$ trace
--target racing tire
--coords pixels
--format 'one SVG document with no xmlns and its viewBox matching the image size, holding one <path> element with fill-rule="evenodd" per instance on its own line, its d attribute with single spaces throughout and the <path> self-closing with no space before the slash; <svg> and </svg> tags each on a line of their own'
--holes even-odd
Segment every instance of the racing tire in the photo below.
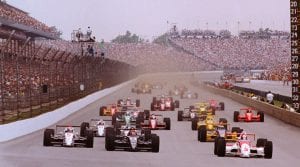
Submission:
<svg viewBox="0 0 300 167">
<path fill-rule="evenodd" d="M 43 144 L 45 146 L 53 146 L 52 141 L 52 136 L 54 136 L 54 129 L 45 129 L 44 133 Z"/>
<path fill-rule="evenodd" d="M 217 155 L 220 157 L 224 157 L 225 156 L 226 148 L 226 142 L 224 138 L 220 138 L 218 139 L 217 148 Z"/>
<path fill-rule="evenodd" d="M 265 147 L 266 143 L 267 143 L 267 139 L 259 138 L 257 140 L 256 147 Z"/>
<path fill-rule="evenodd" d="M 220 110 L 223 111 L 224 111 L 225 107 L 225 106 L 224 102 L 220 102 L 219 104 L 220 106 Z"/>
<path fill-rule="evenodd" d="M 114 113 L 112 116 L 112 125 L 115 125 L 117 117 L 117 113 Z"/>
<path fill-rule="evenodd" d="M 171 128 L 171 122 L 170 118 L 164 118 L 163 121 L 164 122 L 166 123 L 166 130 L 170 130 Z"/>
<path fill-rule="evenodd" d="M 114 127 L 116 134 L 119 134 L 120 133 L 121 123 L 120 122 L 116 122 L 114 126 Z"/>
<path fill-rule="evenodd" d="M 81 137 L 85 137 L 87 134 L 87 130 L 89 127 L 89 123 L 87 122 L 82 122 L 80 126 L 80 135 Z"/>
<path fill-rule="evenodd" d="M 198 119 L 197 118 L 193 118 L 191 122 L 191 126 L 192 130 L 197 130 L 197 125 Z"/>
<path fill-rule="evenodd" d="M 267 141 L 265 146 L 264 149 L 264 154 L 265 154 L 264 158 L 269 159 L 273 158 L 272 157 L 273 149 L 273 145 L 272 141 Z"/>
<path fill-rule="evenodd" d="M 195 93 L 194 97 L 195 95 L 195 99 L 198 99 L 198 93 Z"/>
<path fill-rule="evenodd" d="M 260 117 L 260 122 L 264 122 L 264 113 L 261 111 L 260 111 L 257 113 Z"/>
<path fill-rule="evenodd" d="M 144 110 L 144 113 L 145 119 L 149 119 L 150 115 L 150 111 L 148 110 Z"/>
<path fill-rule="evenodd" d="M 201 125 L 198 130 L 198 141 L 202 142 L 206 142 L 207 132 L 205 125 Z"/>
<path fill-rule="evenodd" d="M 153 104 L 156 103 L 157 99 L 156 97 L 153 97 L 152 102 Z"/>
<path fill-rule="evenodd" d="M 134 88 L 132 88 L 131 91 L 133 93 L 135 93 Z"/>
<path fill-rule="evenodd" d="M 136 101 L 136 107 L 140 107 L 140 100 L 138 98 Z"/>
<path fill-rule="evenodd" d="M 171 107 L 170 110 L 173 111 L 175 110 L 175 106 L 176 104 L 175 103 L 171 103 Z"/>
<path fill-rule="evenodd" d="M 87 130 L 86 135 L 86 147 L 89 148 L 93 148 L 94 138 L 94 134 L 92 130 Z"/>
<path fill-rule="evenodd" d="M 195 106 L 192 105 L 188 108 L 191 110 L 195 109 Z"/>
<path fill-rule="evenodd" d="M 151 145 L 152 143 L 152 152 L 156 152 L 155 153 L 159 152 L 160 143 L 160 139 L 159 136 L 155 135 L 152 135 L 151 141 L 152 141 Z"/>
<path fill-rule="evenodd" d="M 175 100 L 175 108 L 179 108 L 180 104 L 181 103 L 177 100 Z"/>
<path fill-rule="evenodd" d="M 146 141 L 150 140 L 152 136 L 151 135 L 151 130 L 149 129 L 144 129 L 145 141 Z"/>
<path fill-rule="evenodd" d="M 101 108 L 100 106 L 99 116 L 104 116 L 104 111 L 108 108 L 106 106 L 102 106 Z"/>
<path fill-rule="evenodd" d="M 151 111 L 155 111 L 154 104 L 152 101 L 151 105 L 150 109 L 151 107 Z"/>
<path fill-rule="evenodd" d="M 217 153 L 218 141 L 220 137 L 216 137 L 214 140 L 214 155 L 217 155 Z"/>
<path fill-rule="evenodd" d="M 115 138 L 115 136 L 111 134 L 107 134 L 107 136 L 105 138 L 105 147 L 107 151 L 111 151 L 115 150 L 114 142 Z"/>
<path fill-rule="evenodd" d="M 111 135 L 115 136 L 115 131 L 113 127 L 109 127 L 105 128 L 105 136 L 107 136 Z"/>
<path fill-rule="evenodd" d="M 239 112 L 238 111 L 234 111 L 234 116 L 233 120 L 234 122 L 238 122 Z"/>
<path fill-rule="evenodd" d="M 178 121 L 183 121 L 183 111 L 178 111 Z"/>
</svg>

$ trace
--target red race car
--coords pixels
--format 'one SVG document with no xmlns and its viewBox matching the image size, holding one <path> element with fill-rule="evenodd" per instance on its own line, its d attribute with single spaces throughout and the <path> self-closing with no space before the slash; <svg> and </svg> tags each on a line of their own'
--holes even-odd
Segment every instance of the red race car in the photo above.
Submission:
<svg viewBox="0 0 300 167">
<path fill-rule="evenodd" d="M 250 107 L 246 108 L 241 108 L 240 111 L 234 111 L 234 122 L 243 122 L 241 121 L 248 122 L 264 122 L 264 113 L 261 111 L 257 111 L 252 108 L 248 108 Z M 244 113 L 241 113 L 242 112 Z"/>
<path fill-rule="evenodd" d="M 210 99 L 212 100 L 208 100 L 208 102 L 211 108 L 215 110 L 219 110 L 223 111 L 225 109 L 225 105 L 224 102 L 219 102 L 219 104 L 216 100 Z"/>
<path fill-rule="evenodd" d="M 176 109 L 174 108 L 179 108 L 179 101 L 177 100 L 173 101 L 173 98 L 169 96 L 161 96 L 159 97 L 153 97 L 153 99 L 151 105 L 151 111 L 156 111 L 154 110 L 163 111 L 173 111 Z"/>
<path fill-rule="evenodd" d="M 170 118 L 163 118 L 163 116 L 162 115 L 158 115 L 152 114 L 147 121 L 146 119 L 145 121 L 141 123 L 141 127 L 144 128 L 148 128 L 152 130 L 157 130 L 161 129 L 170 130 L 171 128 L 171 122 Z"/>
</svg>

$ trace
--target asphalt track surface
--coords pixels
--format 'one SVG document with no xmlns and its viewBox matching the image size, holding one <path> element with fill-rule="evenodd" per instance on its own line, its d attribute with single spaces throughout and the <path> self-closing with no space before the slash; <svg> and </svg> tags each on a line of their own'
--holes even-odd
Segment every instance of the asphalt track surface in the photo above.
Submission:
<svg viewBox="0 0 300 167">
<path fill-rule="evenodd" d="M 188 78 L 180 77 L 157 77 L 150 76 L 151 80 L 159 80 L 168 82 L 167 88 L 162 91 L 158 90 L 154 90 L 152 95 L 137 95 L 130 92 L 132 85 L 129 85 L 120 90 L 93 103 L 56 124 L 65 124 L 80 125 L 81 122 L 88 121 L 92 118 L 99 118 L 98 111 L 100 106 L 116 102 L 117 99 L 124 97 L 138 98 L 141 99 L 141 104 L 145 109 L 149 109 L 153 95 L 158 95 L 167 91 L 177 82 L 184 83 L 190 90 L 199 92 L 199 100 L 180 100 L 180 108 L 186 107 L 196 102 L 210 99 L 214 99 L 225 102 L 225 111 L 216 112 L 217 117 L 224 117 L 228 119 L 232 126 L 239 126 L 244 129 L 249 133 L 252 132 L 256 134 L 256 137 L 266 138 L 273 141 L 273 159 L 253 158 L 248 159 L 236 157 L 218 157 L 213 154 L 213 143 L 201 143 L 196 140 L 197 132 L 191 130 L 191 122 L 177 122 L 177 111 L 159 112 L 165 116 L 171 118 L 171 130 L 154 131 L 160 136 L 160 149 L 159 153 L 146 152 L 106 151 L 104 145 L 104 138 L 95 138 L 94 143 L 94 148 L 75 148 L 53 147 L 45 147 L 42 145 L 43 137 L 43 131 L 38 131 L 28 135 L 6 142 L 0 144 L 0 167 L 84 167 L 91 167 L 96 166 L 115 167 L 119 166 L 142 167 L 174 167 L 197 166 L 204 166 L 208 167 L 223 166 L 239 167 L 250 166 L 275 167 L 292 165 L 298 167 L 300 160 L 300 156 L 299 152 L 300 148 L 299 142 L 300 136 L 300 129 L 296 127 L 286 124 L 276 119 L 266 115 L 264 123 L 233 123 L 233 111 L 245 106 L 229 99 L 189 85 Z M 204 78 L 211 77 L 207 73 L 201 77 Z"/>
</svg>

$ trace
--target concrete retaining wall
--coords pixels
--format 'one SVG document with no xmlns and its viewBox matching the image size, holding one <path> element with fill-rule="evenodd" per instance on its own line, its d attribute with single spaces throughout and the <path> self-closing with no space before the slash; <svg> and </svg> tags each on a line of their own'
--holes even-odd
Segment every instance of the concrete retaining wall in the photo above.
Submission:
<svg viewBox="0 0 300 167">
<path fill-rule="evenodd" d="M 298 113 L 292 112 L 267 103 L 262 101 L 254 100 L 248 97 L 234 92 L 229 90 L 217 88 L 213 86 L 204 84 L 202 86 L 206 88 L 208 90 L 214 93 L 219 94 L 223 96 L 228 97 L 238 102 L 257 109 L 258 110 L 262 111 L 267 114 L 285 122 L 294 125 L 298 127 L 300 127 L 300 114 Z"/>
</svg>

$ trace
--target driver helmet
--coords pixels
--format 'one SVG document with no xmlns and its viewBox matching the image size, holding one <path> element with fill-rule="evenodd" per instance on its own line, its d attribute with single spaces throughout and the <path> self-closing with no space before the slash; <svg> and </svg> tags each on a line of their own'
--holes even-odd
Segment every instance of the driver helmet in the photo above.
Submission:
<svg viewBox="0 0 300 167">
<path fill-rule="evenodd" d="M 131 127 L 129 131 L 129 135 L 137 135 L 136 128 L 135 127 Z"/>
<path fill-rule="evenodd" d="M 156 118 L 155 114 L 151 114 L 151 119 L 156 119 Z"/>
<path fill-rule="evenodd" d="M 64 132 L 67 133 L 72 133 L 74 129 L 70 126 L 69 126 L 65 128 Z"/>
<path fill-rule="evenodd" d="M 244 133 L 241 133 L 240 139 L 243 140 L 247 140 L 247 136 L 246 132 L 242 132 Z"/>
<path fill-rule="evenodd" d="M 100 125 L 104 125 L 104 121 L 102 120 L 103 119 L 99 120 L 97 124 Z"/>
</svg>

